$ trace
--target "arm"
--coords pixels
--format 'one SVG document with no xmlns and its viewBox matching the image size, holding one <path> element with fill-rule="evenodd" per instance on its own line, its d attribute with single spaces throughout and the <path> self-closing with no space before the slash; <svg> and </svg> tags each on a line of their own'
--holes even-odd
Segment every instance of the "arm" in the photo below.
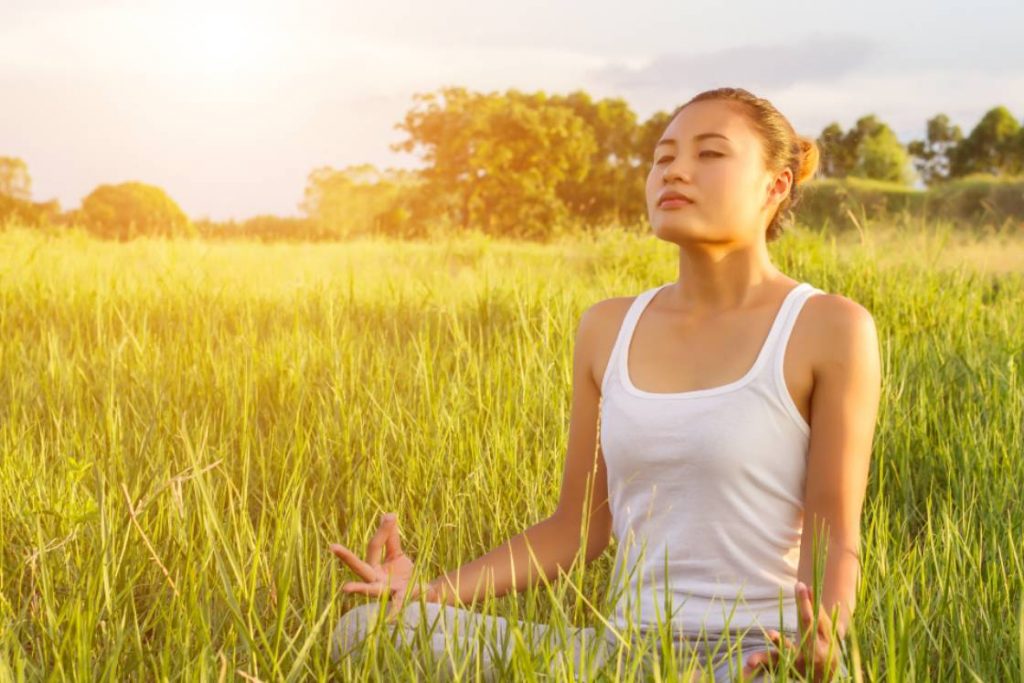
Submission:
<svg viewBox="0 0 1024 683">
<path fill-rule="evenodd" d="M 858 304 L 843 297 L 828 295 L 821 303 L 821 324 L 815 332 L 823 357 L 815 366 L 811 411 L 812 421 L 805 489 L 804 523 L 798 572 L 799 579 L 813 590 L 814 566 L 813 546 L 815 537 L 828 541 L 821 592 L 821 604 L 827 614 L 837 607 L 836 627 L 838 636 L 843 639 L 853 612 L 859 567 L 860 517 L 867 484 L 872 444 L 880 395 L 881 373 L 877 333 L 870 313 Z"/>
<path fill-rule="evenodd" d="M 511 591 L 518 591 L 536 583 L 541 575 L 551 581 L 575 562 L 582 549 L 587 563 L 601 555 L 610 541 L 611 518 L 607 503 L 607 477 L 597 439 L 600 391 L 593 375 L 594 348 L 598 343 L 600 326 L 597 319 L 603 304 L 595 304 L 581 316 L 576 335 L 573 365 L 573 389 L 566 459 L 559 502 L 553 514 L 482 556 L 434 579 L 428 585 L 428 599 L 458 606 L 471 604 L 483 598 L 485 591 L 499 597 Z M 584 518 L 583 510 L 590 511 Z"/>
</svg>

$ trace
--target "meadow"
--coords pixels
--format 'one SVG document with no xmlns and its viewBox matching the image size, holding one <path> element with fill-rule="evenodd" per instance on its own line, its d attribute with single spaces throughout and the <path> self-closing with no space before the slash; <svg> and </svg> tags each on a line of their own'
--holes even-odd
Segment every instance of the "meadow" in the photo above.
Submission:
<svg viewBox="0 0 1024 683">
<path fill-rule="evenodd" d="M 426 243 L 377 239 L 317 245 L 142 239 L 122 244 L 11 227 L 0 233 L 0 668 L 1 680 L 401 680 L 414 676 L 422 664 L 374 637 L 363 658 L 330 661 L 330 632 L 344 609 L 367 599 L 344 594 L 339 586 L 353 577 L 327 549 L 336 541 L 362 552 L 381 512 L 398 511 L 404 548 L 431 577 L 476 557 L 553 512 L 559 490 L 568 426 L 573 335 L 581 311 L 599 299 L 636 293 L 676 277 L 676 249 L 645 233 L 616 229 L 540 244 L 507 242 L 475 235 Z M 882 345 L 883 391 L 863 523 L 862 568 L 849 662 L 857 680 L 982 681 L 1024 680 L 1024 237 L 1001 234 L 965 234 L 943 224 L 879 226 L 837 236 L 795 227 L 770 246 L 776 265 L 793 277 L 857 300 L 874 314 Z M 598 625 L 613 548 L 598 560 L 544 587 L 494 600 L 478 608 L 502 616 L 568 625 Z M 522 650 L 508 675 L 550 681 L 552 653 Z M 630 681 L 638 672 L 632 657 L 615 657 L 601 675 Z M 664 658 L 661 673 L 671 679 L 673 660 Z"/>
</svg>

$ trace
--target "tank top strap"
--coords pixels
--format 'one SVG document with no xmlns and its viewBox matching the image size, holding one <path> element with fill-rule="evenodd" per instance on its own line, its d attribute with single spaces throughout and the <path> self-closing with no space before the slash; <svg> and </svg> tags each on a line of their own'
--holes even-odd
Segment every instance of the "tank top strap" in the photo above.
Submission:
<svg viewBox="0 0 1024 683">
<path fill-rule="evenodd" d="M 797 322 L 797 318 L 806 301 L 816 294 L 824 293 L 809 283 L 802 283 L 796 286 L 786 299 L 785 303 L 778 314 L 779 319 L 771 331 L 771 338 L 765 343 L 769 346 L 765 350 L 770 358 L 780 361 L 793 329 Z"/>
<path fill-rule="evenodd" d="M 768 361 L 759 373 L 769 381 L 773 381 L 781 376 L 784 355 L 797 318 L 804 304 L 812 295 L 825 293 L 807 282 L 802 282 L 789 293 L 770 332 L 769 337 L 765 342 L 764 354 Z"/>
<path fill-rule="evenodd" d="M 621 324 L 610 354 L 602 380 L 602 392 L 603 394 L 612 376 L 617 376 L 620 371 L 619 364 L 625 362 L 621 358 L 625 353 L 624 348 L 631 338 L 642 311 L 649 301 L 661 289 L 673 283 L 669 282 L 651 288 L 637 294 L 627 310 Z"/>
</svg>

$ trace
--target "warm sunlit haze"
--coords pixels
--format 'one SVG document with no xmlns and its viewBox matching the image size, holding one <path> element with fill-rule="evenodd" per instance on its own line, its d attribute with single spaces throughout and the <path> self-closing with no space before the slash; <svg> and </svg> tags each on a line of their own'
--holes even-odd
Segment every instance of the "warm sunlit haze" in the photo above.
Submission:
<svg viewBox="0 0 1024 683">
<path fill-rule="evenodd" d="M 675 584 L 663 612 L 714 592 L 738 604 L 752 576 L 761 605 L 779 597 L 778 622 L 797 555 L 821 608 L 829 593 L 856 597 L 845 634 L 819 628 L 810 645 L 828 644 L 857 682 L 1024 681 L 1024 6 L 1020 0 L 706 3 L 679 0 L 298 2 L 0 1 L 0 681 L 387 681 L 480 680 L 493 632 L 452 639 L 414 626 L 412 651 L 373 629 L 354 656 L 334 657 L 347 623 L 423 585 L 422 597 L 441 598 L 442 577 L 470 563 L 506 591 L 482 594 L 472 608 L 483 624 L 510 624 L 497 680 L 589 680 L 569 653 L 605 653 L 595 681 L 688 681 L 698 665 L 674 622 L 629 611 L 611 627 L 614 563 L 634 527 L 674 555 Z M 609 433 L 605 484 L 637 482 L 632 500 L 668 490 L 652 511 L 665 526 L 653 533 L 621 494 L 585 515 Z M 778 337 L 753 329 L 786 277 L 822 290 L 776 316 Z M 682 279 L 648 310 L 618 366 L 606 366 L 636 296 Z M 755 364 L 742 381 L 714 384 L 711 370 L 736 364 L 755 338 L 783 362 Z M 798 539 L 809 509 L 827 510 L 832 565 Z M 810 668 L 794 646 L 782 651 L 766 680 L 803 681 Z M 635 376 L 681 383 L 688 373 L 711 388 L 665 397 Z M 608 650 L 562 648 L 569 634 L 599 633 Z M 519 621 L 542 625 L 560 638 L 535 644 Z M 676 107 L 710 88 L 716 97 L 672 116 Z"/>
</svg>

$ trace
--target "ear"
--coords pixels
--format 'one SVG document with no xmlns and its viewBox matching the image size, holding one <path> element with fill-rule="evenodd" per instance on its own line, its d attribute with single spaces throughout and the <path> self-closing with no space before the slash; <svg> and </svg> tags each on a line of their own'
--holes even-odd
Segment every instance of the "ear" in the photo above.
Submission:
<svg viewBox="0 0 1024 683">
<path fill-rule="evenodd" d="M 794 178 L 791 170 L 788 167 L 777 173 L 769 176 L 769 183 L 767 189 L 767 197 L 766 204 L 773 206 L 777 206 L 782 203 L 789 194 Z"/>
</svg>

